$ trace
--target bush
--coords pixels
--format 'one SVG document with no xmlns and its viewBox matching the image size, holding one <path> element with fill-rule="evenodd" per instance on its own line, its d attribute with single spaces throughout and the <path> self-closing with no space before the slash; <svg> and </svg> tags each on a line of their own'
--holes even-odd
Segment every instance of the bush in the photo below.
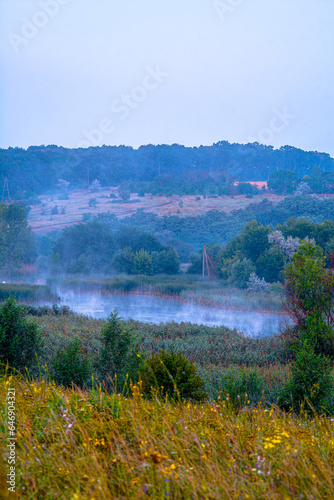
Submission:
<svg viewBox="0 0 334 500">
<path fill-rule="evenodd" d="M 331 375 L 331 367 L 328 359 L 321 355 L 316 355 L 310 345 L 305 341 L 298 349 L 295 361 L 291 368 L 291 378 L 279 395 L 279 403 L 282 408 L 287 410 L 292 409 L 297 413 L 303 408 L 308 412 L 313 408 L 318 411 L 328 408 L 333 390 L 333 379 Z"/>
<path fill-rule="evenodd" d="M 15 298 L 10 298 L 0 306 L 0 362 L 18 370 L 31 366 L 35 358 L 41 351 L 41 336 L 36 324 L 27 321 L 23 308 L 17 304 Z"/>
<path fill-rule="evenodd" d="M 225 376 L 222 381 L 223 390 L 226 394 L 226 399 L 229 405 L 235 409 L 239 409 L 247 404 L 248 401 L 254 404 L 258 403 L 260 400 L 264 386 L 262 377 L 258 376 L 258 371 L 254 369 L 248 372 L 244 369 L 236 371 L 232 371 Z"/>
<path fill-rule="evenodd" d="M 81 346 L 80 339 L 76 336 L 65 349 L 58 350 L 51 364 L 51 372 L 56 382 L 66 387 L 70 387 L 72 383 L 82 387 L 88 379 L 90 374 L 90 369 L 88 359 L 87 357 L 83 356 Z"/>
<path fill-rule="evenodd" d="M 186 359 L 184 355 L 180 352 L 162 350 L 156 354 L 154 353 L 147 359 L 145 364 L 141 367 L 139 372 L 142 383 L 142 388 L 144 393 L 149 396 L 154 392 L 160 397 L 164 397 L 168 396 L 171 400 L 180 400 L 189 399 L 197 401 L 203 401 L 207 396 L 204 390 L 205 383 L 198 374 L 193 363 Z"/>
<path fill-rule="evenodd" d="M 110 378 L 113 379 L 116 373 L 118 382 L 123 386 L 128 376 L 132 381 L 136 381 L 138 377 L 138 367 L 140 360 L 136 354 L 136 346 L 133 333 L 118 315 L 116 310 L 108 316 L 106 325 L 101 330 L 101 339 L 103 347 L 100 356 L 97 368 L 105 380 L 105 382 L 110 389 Z"/>
</svg>

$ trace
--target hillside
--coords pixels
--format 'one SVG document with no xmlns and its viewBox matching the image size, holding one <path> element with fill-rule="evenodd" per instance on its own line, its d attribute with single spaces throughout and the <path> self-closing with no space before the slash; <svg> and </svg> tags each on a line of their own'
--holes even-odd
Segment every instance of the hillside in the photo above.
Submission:
<svg viewBox="0 0 334 500">
<path fill-rule="evenodd" d="M 259 203 L 266 198 L 275 203 L 281 201 L 284 197 L 269 193 L 260 194 L 248 199 L 245 195 L 229 196 L 223 196 L 214 198 L 199 196 L 154 196 L 146 195 L 142 197 L 132 194 L 130 200 L 126 202 L 111 199 L 110 194 L 117 193 L 118 189 L 107 187 L 97 193 L 93 193 L 86 189 L 76 190 L 70 193 L 67 200 L 59 200 L 57 196 L 44 195 L 39 197 L 40 204 L 31 205 L 28 222 L 35 232 L 44 232 L 62 229 L 67 226 L 81 222 L 85 214 L 95 215 L 108 212 L 120 218 L 133 215 L 139 210 L 158 215 L 159 217 L 173 215 L 177 215 L 181 217 L 201 215 L 211 210 L 219 210 L 229 214 L 234 210 L 243 209 L 252 203 Z"/>
<path fill-rule="evenodd" d="M 122 186 L 136 193 L 140 189 L 148 193 L 169 195 L 176 194 L 229 194 L 229 189 L 235 181 L 267 181 L 271 174 L 279 169 L 288 169 L 293 171 L 301 178 L 306 175 L 311 175 L 317 166 L 322 175 L 334 170 L 334 160 L 327 153 L 309 152 L 288 146 L 276 150 L 269 146 L 264 146 L 257 143 L 244 145 L 221 141 L 211 146 L 187 147 L 178 144 L 168 145 L 148 145 L 135 149 L 123 146 L 111 146 L 93 147 L 86 149 L 68 149 L 56 146 L 32 146 L 27 149 L 17 148 L 0 149 L 0 183 L 8 177 L 12 198 L 21 199 L 37 195 L 54 193 L 57 189 L 58 180 L 63 179 L 70 183 L 70 190 L 87 188 L 96 178 L 104 186 Z"/>
</svg>

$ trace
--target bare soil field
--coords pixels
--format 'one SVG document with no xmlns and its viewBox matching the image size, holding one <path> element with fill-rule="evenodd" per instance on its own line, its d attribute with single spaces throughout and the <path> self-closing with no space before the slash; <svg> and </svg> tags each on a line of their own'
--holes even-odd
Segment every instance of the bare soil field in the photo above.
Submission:
<svg viewBox="0 0 334 500">
<path fill-rule="evenodd" d="M 29 223 L 34 232 L 46 232 L 60 230 L 67 226 L 81 222 L 84 214 L 96 215 L 100 213 L 111 213 L 120 218 L 134 214 L 138 209 L 142 209 L 146 212 L 155 213 L 160 217 L 174 215 L 183 216 L 196 216 L 215 209 L 229 213 L 236 209 L 246 208 L 251 203 L 259 203 L 265 198 L 277 203 L 285 197 L 269 193 L 262 193 L 251 198 L 247 198 L 243 195 L 225 196 L 214 198 L 190 195 L 165 197 L 146 194 L 145 197 L 140 197 L 136 194 L 131 194 L 130 201 L 113 203 L 114 199 L 109 198 L 111 193 L 117 194 L 117 188 L 104 188 L 95 194 L 87 190 L 75 190 L 70 193 L 68 200 L 62 200 L 56 195 L 39 196 L 40 204 L 31 206 L 31 210 L 29 214 Z"/>
</svg>

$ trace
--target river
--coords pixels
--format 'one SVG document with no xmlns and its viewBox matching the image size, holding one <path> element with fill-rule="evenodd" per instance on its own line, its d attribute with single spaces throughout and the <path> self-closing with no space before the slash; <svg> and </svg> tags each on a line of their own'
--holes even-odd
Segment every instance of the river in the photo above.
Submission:
<svg viewBox="0 0 334 500">
<path fill-rule="evenodd" d="M 164 322 L 188 322 L 212 326 L 226 326 L 230 328 L 235 328 L 248 335 L 260 334 L 266 336 L 278 333 L 279 325 L 284 322 L 286 316 L 267 313 L 220 309 L 191 303 L 184 303 L 172 298 L 164 298 L 147 295 L 118 294 L 80 293 L 72 291 L 58 291 L 63 304 L 67 304 L 75 312 L 97 318 L 106 318 L 116 307 L 119 315 L 125 319 L 131 318 L 135 320 L 157 324 Z"/>
</svg>

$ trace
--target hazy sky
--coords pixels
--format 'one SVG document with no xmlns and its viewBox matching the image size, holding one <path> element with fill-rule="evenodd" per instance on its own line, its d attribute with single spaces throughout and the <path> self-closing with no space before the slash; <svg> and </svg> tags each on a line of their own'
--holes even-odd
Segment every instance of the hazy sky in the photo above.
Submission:
<svg viewBox="0 0 334 500">
<path fill-rule="evenodd" d="M 0 147 L 55 144 L 71 147 L 108 144 L 113 145 L 170 144 L 209 145 L 220 140 L 244 143 L 257 141 L 277 147 L 287 144 L 310 150 L 326 151 L 334 157 L 333 124 L 334 102 L 334 69 L 333 60 L 334 38 L 334 0 L 5 0 L 0 0 L 1 34 L 1 98 Z"/>
</svg>

